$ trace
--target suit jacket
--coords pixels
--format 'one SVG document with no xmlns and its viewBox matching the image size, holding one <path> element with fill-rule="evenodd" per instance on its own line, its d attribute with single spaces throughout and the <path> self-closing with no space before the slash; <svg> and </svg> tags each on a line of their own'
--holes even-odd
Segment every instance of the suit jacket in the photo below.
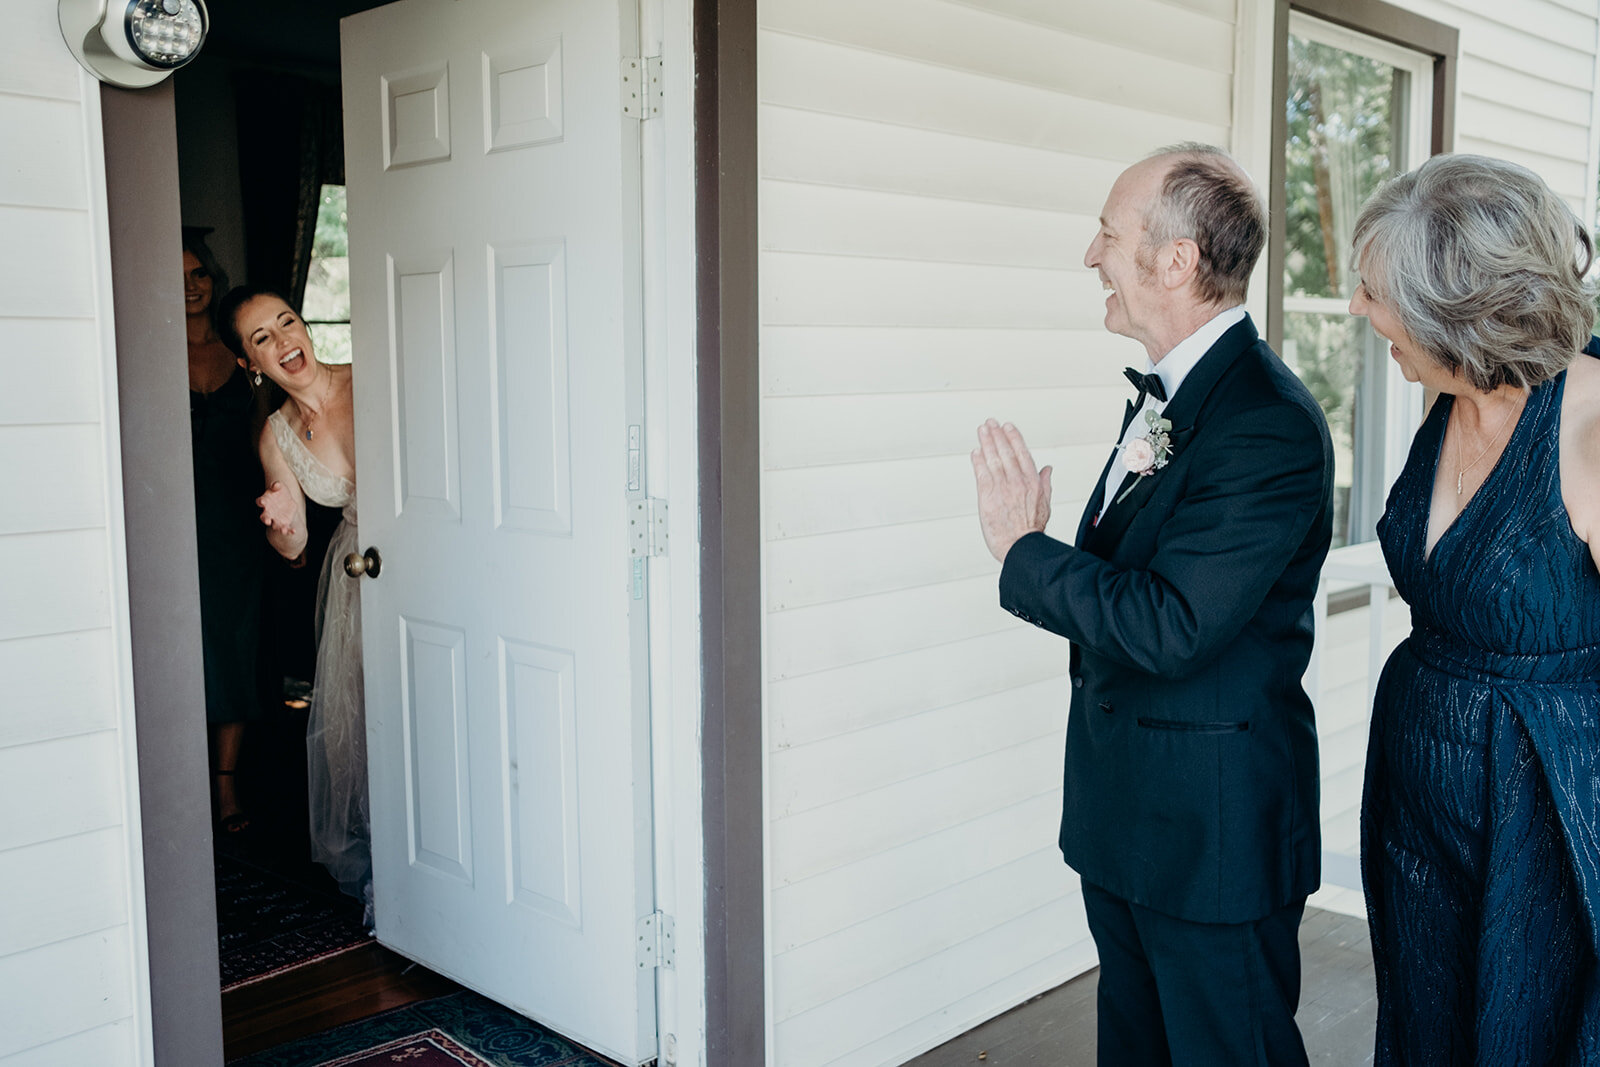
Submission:
<svg viewBox="0 0 1600 1067">
<path fill-rule="evenodd" d="M 1142 478 L 1092 526 L 1102 490 L 1089 501 L 1074 548 L 1039 532 L 1020 538 L 1007 555 L 999 582 L 1002 607 L 1069 640 L 1071 689 L 1060 844 L 1065 860 L 1087 880 L 1133 902 L 1191 922 L 1250 922 L 1314 891 L 1320 880 L 1319 786 L 1314 709 L 1301 684 L 1313 643 L 1312 600 L 1331 537 L 1332 448 L 1319 405 L 1245 319 L 1228 330 L 1192 369 L 1162 413 L 1171 423 L 1171 457 L 1166 467 Z"/>
</svg>

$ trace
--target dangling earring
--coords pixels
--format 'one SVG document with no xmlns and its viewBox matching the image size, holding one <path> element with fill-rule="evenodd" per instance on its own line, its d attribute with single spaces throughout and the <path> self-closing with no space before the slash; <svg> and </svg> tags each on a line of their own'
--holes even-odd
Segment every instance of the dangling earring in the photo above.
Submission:
<svg viewBox="0 0 1600 1067">
<path fill-rule="evenodd" d="M 254 372 L 254 385 L 258 387 L 262 385 L 262 374 L 259 368 L 256 368 Z"/>
</svg>

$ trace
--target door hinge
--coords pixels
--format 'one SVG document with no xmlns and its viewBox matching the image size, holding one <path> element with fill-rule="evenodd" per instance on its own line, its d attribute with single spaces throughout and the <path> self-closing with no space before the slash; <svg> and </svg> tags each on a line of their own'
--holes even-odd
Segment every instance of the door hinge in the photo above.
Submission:
<svg viewBox="0 0 1600 1067">
<path fill-rule="evenodd" d="M 667 518 L 668 514 L 667 503 L 664 499 L 649 498 L 632 502 L 630 508 L 629 551 L 630 558 L 652 557 L 666 555 L 668 538 Z"/>
<path fill-rule="evenodd" d="M 623 57 L 621 61 L 621 86 L 624 115 L 642 121 L 659 116 L 663 97 L 661 57 Z"/>
<path fill-rule="evenodd" d="M 636 920 L 636 958 L 639 969 L 662 968 L 672 969 L 675 965 L 675 923 L 672 917 L 661 911 L 657 911 Z"/>
</svg>

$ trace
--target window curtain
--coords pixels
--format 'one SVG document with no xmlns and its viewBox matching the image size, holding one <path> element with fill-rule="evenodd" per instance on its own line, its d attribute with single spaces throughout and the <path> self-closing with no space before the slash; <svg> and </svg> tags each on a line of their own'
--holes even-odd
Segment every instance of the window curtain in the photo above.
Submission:
<svg viewBox="0 0 1600 1067">
<path fill-rule="evenodd" d="M 322 184 L 344 184 L 342 109 L 339 87 L 292 75 L 247 71 L 238 74 L 235 87 L 247 282 L 279 291 L 297 310 L 303 302 Z"/>
</svg>

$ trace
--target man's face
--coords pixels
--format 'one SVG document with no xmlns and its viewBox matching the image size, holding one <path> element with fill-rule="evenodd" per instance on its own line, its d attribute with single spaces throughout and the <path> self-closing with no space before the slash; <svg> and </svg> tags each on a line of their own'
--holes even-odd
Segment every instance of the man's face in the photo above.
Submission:
<svg viewBox="0 0 1600 1067">
<path fill-rule="evenodd" d="M 1105 326 L 1109 331 L 1141 341 L 1149 347 L 1156 341 L 1168 294 L 1155 275 L 1152 250 L 1144 249 L 1146 214 L 1159 195 L 1160 185 L 1171 162 L 1157 159 L 1139 163 L 1125 171 L 1114 184 L 1103 209 L 1098 232 L 1085 253 L 1084 264 L 1097 272 L 1107 291 Z"/>
</svg>

